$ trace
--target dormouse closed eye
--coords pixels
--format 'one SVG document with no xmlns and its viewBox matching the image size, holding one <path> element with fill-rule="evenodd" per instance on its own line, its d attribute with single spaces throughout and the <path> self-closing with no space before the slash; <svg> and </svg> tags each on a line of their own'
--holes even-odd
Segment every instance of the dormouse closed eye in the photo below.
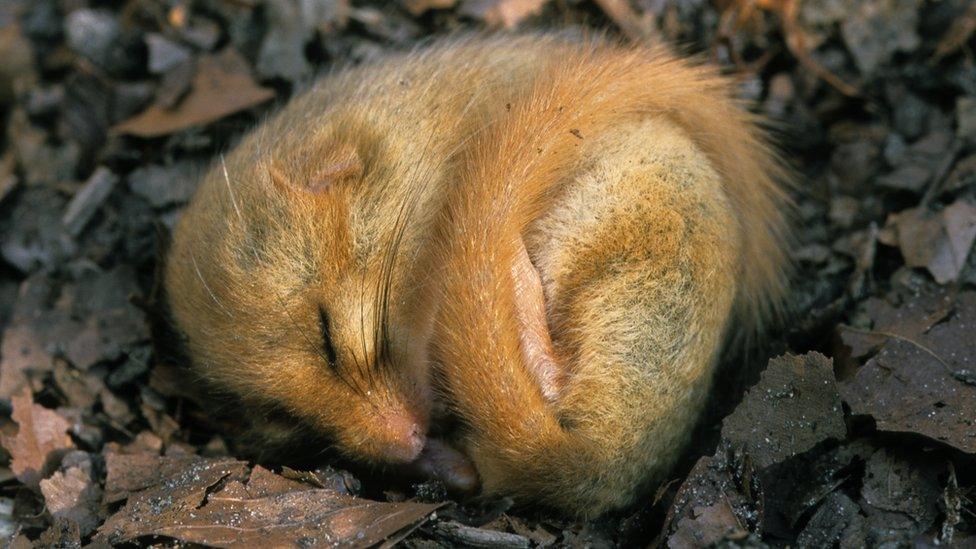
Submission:
<svg viewBox="0 0 976 549">
<path fill-rule="evenodd" d="M 331 330 L 330 319 L 328 313 L 323 307 L 319 307 L 319 319 L 320 331 L 322 338 L 322 346 L 325 356 L 329 363 L 329 367 L 334 370 L 338 367 L 337 362 L 337 355 L 332 337 Z"/>
</svg>

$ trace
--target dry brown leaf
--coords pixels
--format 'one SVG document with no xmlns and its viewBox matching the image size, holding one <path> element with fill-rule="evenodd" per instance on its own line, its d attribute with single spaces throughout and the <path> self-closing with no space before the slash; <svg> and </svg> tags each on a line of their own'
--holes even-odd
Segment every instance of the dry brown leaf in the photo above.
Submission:
<svg viewBox="0 0 976 549">
<path fill-rule="evenodd" d="M 965 265 L 976 238 L 976 207 L 960 200 L 944 208 L 942 215 L 943 221 L 953 259 L 960 273 Z"/>
<path fill-rule="evenodd" d="M 52 525 L 42 533 L 34 547 L 57 548 L 74 548 L 81 547 L 81 531 L 79 525 L 72 520 L 55 517 Z"/>
<path fill-rule="evenodd" d="M 252 498 L 268 497 L 298 490 L 307 489 L 311 487 L 307 484 L 278 475 L 257 464 L 252 470 L 246 486 L 248 496 Z"/>
<path fill-rule="evenodd" d="M 767 468 L 807 451 L 828 439 L 844 440 L 846 432 L 839 394 L 834 378 L 832 360 L 818 353 L 812 352 L 802 355 L 784 355 L 770 360 L 758 383 L 750 389 L 739 406 L 723 420 L 722 437 L 745 451 L 760 468 Z"/>
<path fill-rule="evenodd" d="M 723 499 L 709 506 L 695 507 L 692 510 L 693 517 L 682 518 L 678 523 L 676 532 L 668 539 L 667 544 L 668 549 L 688 549 L 712 545 L 729 537 L 740 538 L 746 534 L 739 523 L 728 504 Z"/>
<path fill-rule="evenodd" d="M 379 543 L 401 539 L 441 505 L 437 504 L 375 502 L 341 494 L 332 490 L 312 488 L 256 467 L 245 485 L 246 467 L 241 461 L 169 457 L 144 456 L 115 456 L 109 463 L 109 478 L 106 482 L 106 491 L 116 495 L 152 481 L 148 487 L 130 495 L 125 506 L 102 525 L 94 541 L 114 544 L 135 540 L 144 536 L 163 536 L 187 542 L 219 547 L 236 546 L 285 546 L 334 545 L 372 546 Z"/>
<path fill-rule="evenodd" d="M 879 333 L 892 334 L 903 337 L 911 337 L 925 333 L 933 326 L 947 317 L 953 310 L 953 299 L 946 291 L 939 289 L 929 293 L 911 295 L 898 306 L 893 305 L 884 299 L 871 297 L 862 304 L 864 312 L 871 320 L 873 324 L 871 330 L 866 332 L 843 329 L 841 335 L 844 344 L 850 347 L 852 358 L 862 359 L 875 351 L 889 338 Z"/>
<path fill-rule="evenodd" d="M 0 397 L 10 397 L 28 386 L 28 372 L 48 372 L 55 366 L 52 358 L 45 348 L 44 342 L 33 326 L 25 324 L 10 325 L 3 331 L 0 346 Z"/>
<path fill-rule="evenodd" d="M 162 483 L 163 479 L 177 476 L 182 472 L 192 470 L 205 463 L 211 468 L 223 468 L 231 470 L 240 475 L 244 475 L 244 463 L 232 459 L 208 460 L 194 456 L 174 457 L 161 457 L 152 453 L 132 454 L 123 454 L 111 452 L 106 455 L 105 503 L 110 503 L 126 499 L 133 493 L 142 491 Z"/>
<path fill-rule="evenodd" d="M 924 333 L 904 334 L 874 330 L 865 333 L 886 338 L 876 355 L 857 371 L 851 379 L 841 384 L 841 393 L 854 414 L 872 416 L 879 430 L 917 433 L 953 446 L 965 452 L 976 454 L 976 421 L 972 412 L 976 409 L 976 370 L 971 359 L 976 353 L 976 338 L 972 338 L 976 317 L 976 292 L 959 293 L 953 315 Z"/>
<path fill-rule="evenodd" d="M 465 0 L 460 7 L 460 13 L 480 20 L 491 27 L 511 29 L 515 27 L 523 20 L 528 17 L 539 13 L 548 0 Z"/>
<path fill-rule="evenodd" d="M 97 484 L 93 482 L 90 472 L 80 467 L 70 467 L 65 472 L 57 471 L 48 479 L 40 481 L 40 488 L 44 498 L 47 510 L 56 518 L 71 520 L 77 524 L 83 537 L 94 531 L 100 521 L 98 511 L 101 500 L 101 491 Z"/>
<path fill-rule="evenodd" d="M 70 427 L 70 423 L 54 411 L 34 403 L 29 390 L 25 390 L 12 398 L 12 418 L 19 425 L 16 436 L 3 436 L 2 443 L 11 456 L 11 469 L 19 481 L 34 490 L 38 490 L 40 480 L 47 477 L 57 466 L 64 454 L 75 446 L 67 433 Z"/>
<path fill-rule="evenodd" d="M 752 461 L 720 446 L 715 455 L 701 457 L 680 485 L 667 514 L 663 533 L 669 547 L 687 547 L 691 533 L 695 530 L 701 530 L 704 525 L 698 524 L 704 509 L 709 509 L 710 521 L 718 522 L 721 515 L 720 509 L 723 503 L 731 510 L 734 522 L 747 531 L 761 531 L 765 516 L 764 503 L 759 482 L 759 472 Z M 707 546 L 707 543 L 692 544 L 693 548 Z M 672 545 L 671 538 L 677 538 Z"/>
<path fill-rule="evenodd" d="M 233 49 L 229 47 L 215 55 L 202 55 L 198 60 L 192 91 L 173 109 L 166 109 L 154 104 L 141 113 L 114 126 L 114 132 L 148 138 L 162 136 L 192 127 L 205 125 L 231 114 L 256 106 L 274 97 L 274 91 L 256 84 L 251 74 L 247 61 Z"/>
<path fill-rule="evenodd" d="M 21 534 L 15 537 L 9 544 L 8 549 L 34 549 L 35 546 L 25 535 Z"/>
<path fill-rule="evenodd" d="M 882 448 L 872 454 L 866 461 L 864 483 L 861 489 L 863 510 L 870 517 L 878 517 L 884 523 L 886 528 L 909 530 L 915 529 L 928 530 L 932 525 L 939 512 L 938 505 L 941 493 L 939 478 L 946 465 L 939 458 L 920 456 L 904 449 L 886 449 Z"/>
<path fill-rule="evenodd" d="M 26 37 L 19 24 L 5 21 L 4 25 L 0 25 L 0 58 L 4 59 L 0 66 L 0 103 L 8 102 L 18 87 L 27 88 L 35 83 L 37 79 L 33 57 L 33 49 L 31 43 Z"/>
<path fill-rule="evenodd" d="M 940 285 L 957 280 L 966 264 L 966 260 L 976 238 L 976 208 L 961 200 L 949 206 L 938 214 L 931 212 L 925 207 L 914 208 L 891 215 L 888 222 L 887 238 L 882 242 L 897 244 L 908 266 L 926 268 Z"/>
</svg>

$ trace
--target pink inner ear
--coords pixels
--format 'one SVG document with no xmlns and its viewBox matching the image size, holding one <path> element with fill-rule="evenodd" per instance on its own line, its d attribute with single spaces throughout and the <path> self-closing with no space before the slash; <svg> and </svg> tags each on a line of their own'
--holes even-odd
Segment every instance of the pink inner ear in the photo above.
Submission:
<svg viewBox="0 0 976 549">
<path fill-rule="evenodd" d="M 354 146 L 347 144 L 343 144 L 330 152 L 323 160 L 320 166 L 312 175 L 308 181 L 308 191 L 315 193 L 320 193 L 329 189 L 332 185 L 361 178 L 363 173 L 363 165 L 360 157 Z"/>
</svg>

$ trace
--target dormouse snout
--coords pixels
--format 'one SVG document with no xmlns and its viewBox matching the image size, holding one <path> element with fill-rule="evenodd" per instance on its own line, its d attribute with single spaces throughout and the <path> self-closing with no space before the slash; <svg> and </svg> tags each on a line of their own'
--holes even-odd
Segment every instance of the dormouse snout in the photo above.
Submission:
<svg viewBox="0 0 976 549">
<path fill-rule="evenodd" d="M 426 425 L 408 413 L 388 414 L 378 417 L 379 430 L 386 435 L 379 452 L 383 461 L 391 464 L 412 462 L 418 457 L 426 444 Z"/>
</svg>

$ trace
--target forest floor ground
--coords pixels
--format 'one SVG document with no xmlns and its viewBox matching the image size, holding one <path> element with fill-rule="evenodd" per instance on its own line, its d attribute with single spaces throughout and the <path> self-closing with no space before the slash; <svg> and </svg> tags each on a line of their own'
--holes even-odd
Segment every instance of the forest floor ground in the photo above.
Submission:
<svg viewBox="0 0 976 549">
<path fill-rule="evenodd" d="M 0 429 L 0 545 L 15 547 L 124 544 L 371 545 L 400 541 L 410 547 L 633 546 L 976 547 L 976 186 L 976 5 L 966 0 L 633 0 L 405 0 L 387 3 L 340 0 L 6 0 L 0 4 Z M 359 63 L 457 31 L 595 28 L 629 42 L 668 40 L 710 61 L 738 80 L 740 95 L 773 122 L 775 140 L 797 172 L 793 286 L 789 319 L 763 350 L 723 365 L 709 411 L 672 479 L 625 511 L 593 522 L 570 521 L 542 510 L 513 508 L 509 500 L 453 501 L 436 482 L 404 486 L 327 461 L 304 470 L 238 460 L 232 444 L 158 374 L 149 314 L 159 245 L 195 189 L 196 175 L 256 123 L 334 65 Z"/>
</svg>

